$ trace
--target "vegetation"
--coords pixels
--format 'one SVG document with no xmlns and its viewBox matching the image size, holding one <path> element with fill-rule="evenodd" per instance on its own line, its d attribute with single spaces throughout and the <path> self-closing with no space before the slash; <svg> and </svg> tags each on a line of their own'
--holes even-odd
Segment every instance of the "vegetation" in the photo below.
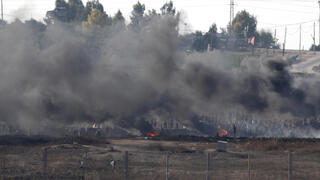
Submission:
<svg viewBox="0 0 320 180">
<path fill-rule="evenodd" d="M 237 14 L 232 23 L 227 30 L 222 28 L 220 33 L 217 32 L 217 28 L 215 24 L 210 27 L 209 31 L 204 33 L 200 31 L 196 31 L 195 33 L 192 33 L 194 40 L 191 46 L 193 50 L 200 51 L 206 51 L 210 48 L 209 50 L 218 49 L 228 49 L 239 50 L 253 45 L 247 41 L 251 38 L 255 36 L 255 41 L 254 46 L 258 48 L 280 48 L 276 44 L 275 39 L 271 33 L 265 30 L 257 31 L 257 21 L 255 17 L 246 11 L 244 10 Z"/>
<path fill-rule="evenodd" d="M 320 51 L 320 45 L 314 45 L 314 44 L 310 47 L 310 50 L 314 51 L 312 50 L 319 51 Z"/>
<path fill-rule="evenodd" d="M 128 23 L 119 9 L 115 15 L 108 15 L 103 5 L 97 0 L 90 0 L 85 4 L 80 0 L 56 0 L 54 10 L 48 11 L 45 20 L 45 24 L 32 20 L 24 22 L 32 26 L 37 31 L 44 31 L 46 26 L 53 25 L 57 23 L 61 24 L 62 23 L 75 26 L 82 25 L 82 27 L 94 29 L 101 31 L 102 32 L 105 28 L 114 27 L 123 29 L 128 28 L 135 31 L 139 31 L 143 27 L 147 25 L 153 18 L 163 16 L 175 16 L 179 19 L 179 13 L 176 9 L 172 1 L 167 2 L 160 8 L 160 12 L 158 12 L 154 9 L 146 11 L 146 6 L 139 1 L 133 5 L 130 17 L 130 21 Z M 258 23 L 256 17 L 244 10 L 237 14 L 232 23 L 226 28 L 222 28 L 218 30 L 217 26 L 214 22 L 206 32 L 197 31 L 190 33 L 180 35 L 179 40 L 179 48 L 183 50 L 203 52 L 206 51 L 212 51 L 216 49 L 231 50 L 247 50 L 252 44 L 248 42 L 248 39 L 255 37 L 255 41 L 254 46 L 258 48 L 279 48 L 276 44 L 275 39 L 271 33 L 265 30 L 257 31 L 257 25 Z M 0 28 L 8 23 L 0 21 Z M 316 50 L 320 48 L 316 47 Z"/>
<path fill-rule="evenodd" d="M 135 29 L 137 29 L 142 25 L 144 13 L 145 11 L 145 5 L 140 3 L 138 0 L 138 3 L 133 6 L 133 11 L 131 13 L 131 18 L 130 16 L 131 21 L 130 26 Z"/>
<path fill-rule="evenodd" d="M 202 33 L 201 31 L 196 31 L 194 34 L 194 40 L 192 44 L 192 49 L 196 50 L 197 51 L 204 51 L 208 50 L 208 44 L 209 46 L 209 50 L 213 50 L 213 49 L 218 47 L 217 29 L 217 28 L 216 24 L 213 24 L 206 33 Z"/>
<path fill-rule="evenodd" d="M 93 27 L 104 27 L 108 25 L 110 25 L 111 21 L 107 15 L 99 10 L 99 9 L 94 8 L 91 12 L 89 16 L 88 15 L 88 20 L 85 22 L 84 23 L 85 25 Z"/>
<path fill-rule="evenodd" d="M 161 7 L 160 11 L 161 10 L 162 15 L 174 15 L 176 14 L 176 10 L 173 5 L 173 3 L 174 2 L 170 1 L 166 3 Z"/>
<path fill-rule="evenodd" d="M 256 33 L 257 26 L 257 22 L 256 18 L 252 15 L 250 15 L 247 11 L 243 10 L 237 14 L 232 23 L 232 28 L 233 32 L 237 38 L 249 38 L 255 35 Z"/>
</svg>

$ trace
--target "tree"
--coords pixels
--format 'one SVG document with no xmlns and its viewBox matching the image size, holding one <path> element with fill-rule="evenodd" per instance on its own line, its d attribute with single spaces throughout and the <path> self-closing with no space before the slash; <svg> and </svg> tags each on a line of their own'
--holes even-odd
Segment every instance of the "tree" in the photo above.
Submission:
<svg viewBox="0 0 320 180">
<path fill-rule="evenodd" d="M 67 8 L 68 6 L 68 5 L 65 0 L 56 0 L 55 5 L 56 8 Z"/>
<path fill-rule="evenodd" d="M 82 21 L 86 20 L 86 14 L 84 6 L 81 0 L 69 0 L 69 4 L 68 2 L 69 7 L 68 16 L 69 16 L 69 20 L 72 21 L 82 22 Z"/>
<path fill-rule="evenodd" d="M 25 21 L 25 25 L 29 27 L 34 31 L 32 32 L 44 32 L 46 29 L 46 25 L 41 22 L 35 20 L 35 19 L 32 19 Z"/>
<path fill-rule="evenodd" d="M 48 11 L 46 17 L 47 15 L 47 22 L 57 20 L 63 22 L 68 22 L 69 20 L 68 14 L 69 8 L 69 4 L 64 0 L 56 0 L 55 5 L 55 9 L 52 11 Z"/>
<path fill-rule="evenodd" d="M 131 22 L 130 26 L 131 25 L 134 28 L 138 28 L 142 23 L 145 10 L 145 5 L 140 3 L 139 0 L 133 7 L 133 11 L 131 13 L 131 18 L 130 16 Z"/>
<path fill-rule="evenodd" d="M 193 37 L 192 49 L 198 51 L 204 51 L 208 50 L 208 45 L 210 45 L 210 50 L 214 50 L 212 49 L 217 48 L 218 43 L 217 32 L 217 27 L 214 23 L 204 35 L 201 31 L 196 31 L 193 35 L 194 39 Z"/>
<path fill-rule="evenodd" d="M 264 30 L 261 30 L 261 31 L 257 33 L 257 41 L 260 45 L 261 48 L 268 48 L 274 45 L 275 41 L 274 42 L 274 38 L 272 34 L 273 33 L 268 32 Z"/>
<path fill-rule="evenodd" d="M 57 20 L 63 22 L 81 22 L 85 20 L 86 20 L 85 11 L 83 4 L 81 0 L 69 0 L 68 3 L 64 0 L 56 0 L 55 5 L 55 9 L 52 11 L 48 11 L 46 17 L 45 22 L 47 22 L 47 24 L 50 24 Z"/>
<path fill-rule="evenodd" d="M 6 21 L 0 19 L 0 26 L 5 26 L 7 24 Z"/>
<path fill-rule="evenodd" d="M 85 10 L 85 14 L 86 18 L 85 16 L 86 20 L 91 13 L 93 9 L 97 9 L 101 12 L 103 13 L 104 12 L 104 8 L 102 4 L 98 1 L 100 0 L 89 0 L 86 4 Z"/>
<path fill-rule="evenodd" d="M 160 15 L 160 13 L 159 15 L 155 9 L 151 9 L 153 10 L 149 10 L 146 16 L 151 17 L 155 17 Z"/>
<path fill-rule="evenodd" d="M 161 10 L 162 15 L 174 15 L 176 14 L 176 10 L 173 5 L 173 2 L 170 0 L 170 1 L 166 3 L 162 6 L 160 10 Z"/>
<path fill-rule="evenodd" d="M 178 46 L 179 50 L 184 50 L 182 51 L 190 52 L 191 49 L 192 51 L 192 45 L 194 41 L 194 37 L 192 33 L 186 33 L 188 34 L 180 35 L 179 37 Z"/>
<path fill-rule="evenodd" d="M 86 25 L 91 27 L 98 28 L 104 27 L 111 24 L 110 21 L 110 20 L 107 14 L 97 9 L 93 9 L 89 16 L 88 17 L 88 21 L 84 23 Z"/>
<path fill-rule="evenodd" d="M 112 19 L 113 24 L 124 26 L 125 26 L 125 18 L 123 16 L 121 11 L 119 9 L 118 11 L 114 16 Z"/>
<path fill-rule="evenodd" d="M 217 28 L 216 24 L 213 24 L 209 29 L 209 31 L 205 34 L 203 38 L 204 44 L 203 46 L 208 46 L 209 43 L 211 48 L 210 50 L 212 50 L 217 47 L 217 42 L 218 44 L 217 39 L 218 41 L 217 36 Z"/>
<path fill-rule="evenodd" d="M 86 3 L 86 7 L 89 13 L 90 14 L 93 9 L 97 9 L 101 12 L 104 12 L 104 8 L 103 5 L 98 1 L 100 0 L 90 0 Z"/>
<path fill-rule="evenodd" d="M 309 50 L 311 51 L 315 50 L 316 51 L 320 51 L 320 45 L 315 45 L 313 44 L 310 48 Z"/>
<path fill-rule="evenodd" d="M 144 21 L 146 24 L 151 21 L 152 21 L 153 18 L 161 16 L 160 15 L 160 13 L 159 15 L 155 9 L 151 9 L 153 10 L 149 10 L 147 14 L 145 15 L 143 19 L 144 19 Z"/>
<path fill-rule="evenodd" d="M 192 45 L 192 49 L 198 51 L 204 51 L 205 49 L 203 41 L 203 35 L 201 31 L 197 31 L 192 35 L 194 36 Z"/>
<path fill-rule="evenodd" d="M 232 23 L 233 31 L 234 32 L 236 37 L 239 38 L 249 38 L 255 35 L 256 32 L 257 22 L 256 18 L 248 13 L 247 11 L 243 10 L 237 14 Z"/>
</svg>

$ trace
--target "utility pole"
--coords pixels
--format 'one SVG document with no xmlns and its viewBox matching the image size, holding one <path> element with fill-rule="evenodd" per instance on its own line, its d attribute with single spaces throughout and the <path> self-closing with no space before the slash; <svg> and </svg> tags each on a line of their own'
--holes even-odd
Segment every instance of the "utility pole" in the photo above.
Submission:
<svg viewBox="0 0 320 180">
<path fill-rule="evenodd" d="M 288 180 L 292 180 L 292 156 L 291 152 L 289 152 L 288 157 Z"/>
<path fill-rule="evenodd" d="M 207 171 L 206 180 L 210 180 L 210 153 L 208 153 L 207 156 Z"/>
<path fill-rule="evenodd" d="M 250 152 L 248 152 L 248 180 L 251 180 L 251 169 L 250 156 Z"/>
<path fill-rule="evenodd" d="M 166 156 L 166 180 L 170 179 L 169 178 L 169 168 L 168 170 L 169 166 L 169 155 L 167 151 Z"/>
<path fill-rule="evenodd" d="M 48 149 L 44 148 L 43 153 L 43 174 L 42 172 L 43 176 L 43 180 L 47 180 L 47 150 Z"/>
<path fill-rule="evenodd" d="M 315 43 L 316 39 L 315 34 L 315 21 L 314 24 L 313 31 L 314 29 L 313 38 L 313 50 L 315 53 L 315 49 L 316 43 L 315 45 L 316 41 Z"/>
<path fill-rule="evenodd" d="M 287 27 L 285 27 L 285 33 L 283 47 L 283 54 L 282 54 L 284 57 L 285 53 L 286 39 L 287 35 Z M 319 1 L 320 1 L 320 0 L 319 0 Z"/>
<path fill-rule="evenodd" d="M 275 54 L 275 50 L 277 43 L 277 30 L 275 27 L 274 36 L 274 41 L 273 54 Z"/>
<path fill-rule="evenodd" d="M 300 32 L 299 45 L 299 54 L 301 54 L 301 42 L 302 34 L 301 36 L 302 31 L 301 33 L 302 29 L 302 27 L 300 23 Z"/>
<path fill-rule="evenodd" d="M 128 174 L 129 176 L 128 171 L 128 160 L 129 158 L 128 157 L 129 155 L 127 150 L 125 153 L 125 180 L 128 180 Z"/>
<path fill-rule="evenodd" d="M 4 21 L 3 12 L 3 0 L 1 0 L 1 17 L 2 21 Z M 319 1 L 320 1 L 320 0 L 319 0 Z"/>
<path fill-rule="evenodd" d="M 230 25 L 231 27 L 234 17 L 234 4 L 235 6 L 234 0 L 230 0 Z M 319 6 L 320 4 L 320 0 L 319 1 Z"/>
<path fill-rule="evenodd" d="M 320 44 L 320 0 L 318 0 L 319 8 L 319 21 L 318 19 L 319 23 L 319 46 Z"/>
</svg>

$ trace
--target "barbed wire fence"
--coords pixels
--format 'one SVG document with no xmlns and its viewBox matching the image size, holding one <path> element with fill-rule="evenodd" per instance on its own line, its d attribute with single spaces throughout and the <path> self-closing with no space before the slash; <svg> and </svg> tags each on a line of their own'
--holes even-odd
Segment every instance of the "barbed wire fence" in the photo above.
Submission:
<svg viewBox="0 0 320 180">
<path fill-rule="evenodd" d="M 122 151 L 110 150 L 106 151 L 102 148 L 97 148 L 85 147 L 80 146 L 69 146 L 53 148 L 45 148 L 37 150 L 19 150 L 2 152 L 0 168 L 1 180 L 8 179 L 40 179 L 44 180 L 59 179 L 100 180 L 104 179 L 121 180 L 142 180 L 146 179 L 161 180 L 185 180 L 190 179 L 205 180 L 228 179 L 251 180 L 258 180 L 271 179 L 275 180 L 312 179 L 320 179 L 320 152 L 312 153 L 279 153 L 275 152 L 269 153 L 261 152 L 213 152 L 209 153 L 197 152 L 174 153 L 164 152 L 150 152 Z M 114 160 L 114 164 L 110 163 Z"/>
</svg>

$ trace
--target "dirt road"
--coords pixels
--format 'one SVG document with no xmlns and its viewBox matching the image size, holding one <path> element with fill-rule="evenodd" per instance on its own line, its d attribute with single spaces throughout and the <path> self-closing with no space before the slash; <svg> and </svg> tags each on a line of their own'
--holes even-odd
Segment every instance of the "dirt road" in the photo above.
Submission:
<svg viewBox="0 0 320 180">
<path fill-rule="evenodd" d="M 311 58 L 306 60 L 306 61 L 296 64 L 292 66 L 291 72 L 310 73 L 317 73 L 311 69 L 315 66 L 319 66 L 320 64 L 320 57 L 319 55 L 315 57 L 313 57 Z"/>
</svg>

